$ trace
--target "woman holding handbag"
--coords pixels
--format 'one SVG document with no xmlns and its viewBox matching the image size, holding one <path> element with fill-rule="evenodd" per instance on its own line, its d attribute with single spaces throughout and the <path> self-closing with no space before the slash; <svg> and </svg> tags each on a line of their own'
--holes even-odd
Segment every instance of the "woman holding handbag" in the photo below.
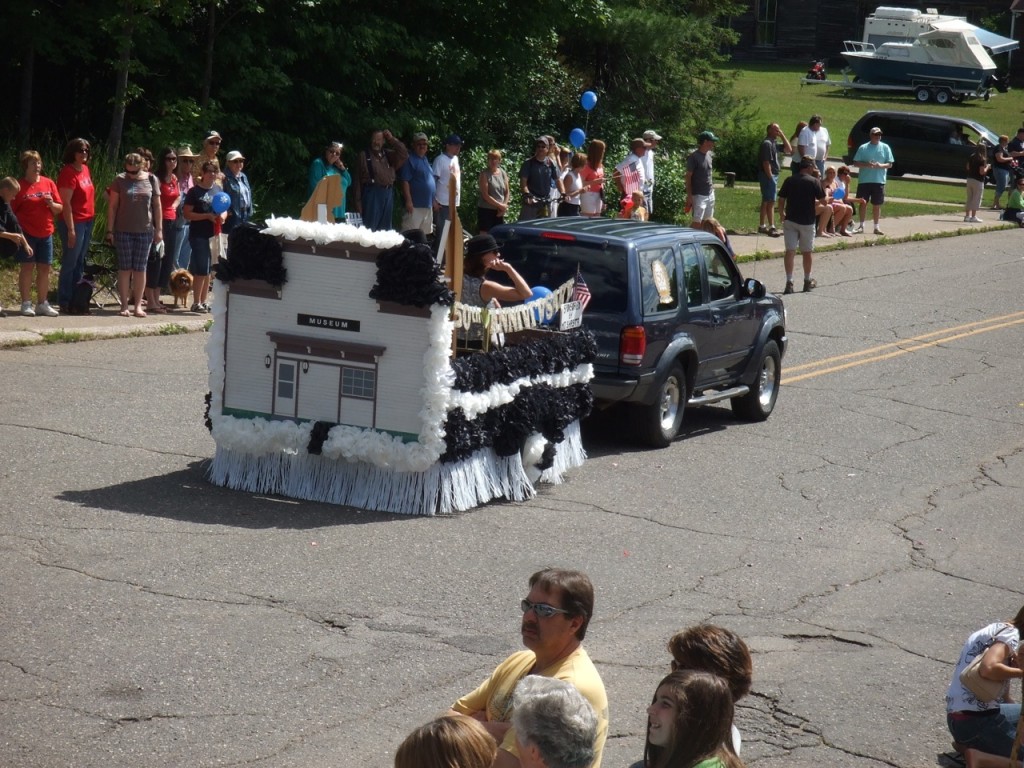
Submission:
<svg viewBox="0 0 1024 768">
<path fill-rule="evenodd" d="M 1024 606 L 1012 620 L 992 623 L 970 635 L 962 650 L 946 694 L 947 724 L 957 750 L 969 757 L 968 765 L 978 765 L 990 755 L 1001 756 L 1003 763 L 1010 756 L 1021 711 L 1021 704 L 1012 702 L 1009 692 L 1009 682 L 1024 676 L 1018 662 L 1017 653 L 1024 622 Z"/>
</svg>

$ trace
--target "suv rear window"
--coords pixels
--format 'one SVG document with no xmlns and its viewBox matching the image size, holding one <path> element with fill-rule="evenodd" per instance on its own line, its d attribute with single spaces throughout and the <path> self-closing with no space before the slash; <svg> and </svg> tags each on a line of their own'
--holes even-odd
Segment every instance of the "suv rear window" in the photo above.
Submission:
<svg viewBox="0 0 1024 768">
<path fill-rule="evenodd" d="M 675 311 L 678 307 L 678 285 L 676 260 L 673 249 L 669 247 L 639 251 L 643 313 L 646 316 L 668 311 Z"/>
<path fill-rule="evenodd" d="M 574 277 L 579 268 L 592 296 L 587 308 L 588 312 L 622 313 L 627 309 L 628 271 L 627 250 L 623 247 L 608 247 L 604 245 L 539 237 L 529 238 L 516 237 L 504 242 L 500 251 L 502 259 L 513 266 L 532 288 L 541 285 L 553 290 Z M 496 275 L 492 273 L 488 279 L 510 284 L 505 275 Z"/>
</svg>

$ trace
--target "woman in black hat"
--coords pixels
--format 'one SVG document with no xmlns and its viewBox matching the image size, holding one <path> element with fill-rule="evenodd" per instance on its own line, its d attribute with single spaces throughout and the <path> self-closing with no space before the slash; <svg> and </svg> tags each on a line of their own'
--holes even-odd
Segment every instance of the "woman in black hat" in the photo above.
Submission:
<svg viewBox="0 0 1024 768">
<path fill-rule="evenodd" d="M 496 241 L 490 234 L 478 234 L 467 243 L 464 259 L 462 292 L 460 298 L 461 303 L 476 307 L 486 307 L 491 300 L 510 302 L 525 300 L 532 296 L 532 289 L 513 267 L 501 259 Z M 460 331 L 460 336 L 473 349 L 483 338 L 483 327 L 474 322 L 466 333 Z M 491 270 L 505 273 L 514 285 L 510 286 L 486 279 L 486 273 Z"/>
<path fill-rule="evenodd" d="M 464 272 L 461 302 L 470 306 L 485 307 L 491 299 L 509 302 L 525 300 L 531 297 L 532 289 L 513 267 L 501 259 L 497 243 L 491 234 L 479 234 L 468 242 L 464 259 Z M 491 270 L 505 273 L 514 285 L 510 286 L 486 279 L 486 273 Z"/>
</svg>

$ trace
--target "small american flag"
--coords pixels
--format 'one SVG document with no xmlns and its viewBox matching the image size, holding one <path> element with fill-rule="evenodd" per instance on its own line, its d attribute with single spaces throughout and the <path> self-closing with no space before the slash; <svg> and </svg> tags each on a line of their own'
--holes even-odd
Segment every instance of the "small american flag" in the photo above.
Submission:
<svg viewBox="0 0 1024 768">
<path fill-rule="evenodd" d="M 637 162 L 627 163 L 622 169 L 621 174 L 622 183 L 625 194 L 627 197 L 635 191 L 641 190 L 642 185 L 640 173 Z"/>
<path fill-rule="evenodd" d="M 585 309 L 591 298 L 591 293 L 579 270 L 578 270 L 575 277 L 574 282 L 573 292 L 571 297 L 572 301 L 578 301 L 582 304 L 582 309 Z"/>
</svg>

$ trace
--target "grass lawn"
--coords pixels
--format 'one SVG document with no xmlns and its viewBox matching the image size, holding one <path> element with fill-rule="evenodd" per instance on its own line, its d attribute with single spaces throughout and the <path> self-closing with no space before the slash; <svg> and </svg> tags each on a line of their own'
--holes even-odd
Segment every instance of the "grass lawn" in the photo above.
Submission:
<svg viewBox="0 0 1024 768">
<path fill-rule="evenodd" d="M 833 141 L 833 154 L 840 155 L 845 147 L 849 130 L 865 112 L 876 109 L 919 112 L 955 116 L 973 120 L 988 128 L 998 135 L 1004 133 L 1012 138 L 1022 122 L 1024 99 L 1020 91 L 1012 90 L 1005 94 L 993 93 L 989 101 L 977 100 L 942 106 L 934 103 L 920 104 L 909 94 L 849 91 L 822 85 L 805 85 L 800 82 L 807 69 L 806 65 L 744 62 L 725 66 L 724 70 L 736 73 L 734 92 L 736 97 L 744 99 L 757 109 L 763 122 L 777 121 L 789 137 L 799 120 L 807 120 L 812 113 L 821 115 Z M 829 69 L 829 79 L 842 79 L 840 69 Z"/>
</svg>

